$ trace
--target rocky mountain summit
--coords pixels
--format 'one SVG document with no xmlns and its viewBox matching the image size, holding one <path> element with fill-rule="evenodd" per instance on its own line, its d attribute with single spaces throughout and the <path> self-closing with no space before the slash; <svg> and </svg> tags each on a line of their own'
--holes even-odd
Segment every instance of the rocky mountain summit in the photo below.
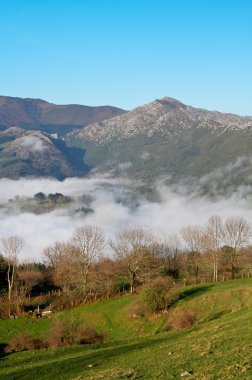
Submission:
<svg viewBox="0 0 252 380">
<path fill-rule="evenodd" d="M 124 114 L 99 122 L 89 125 L 87 128 L 73 131 L 70 135 L 70 137 L 93 141 L 97 143 L 106 143 L 113 140 L 121 140 L 138 135 L 145 135 L 150 137 L 155 135 L 168 136 L 179 133 L 186 129 L 195 128 L 201 129 L 208 128 L 212 130 L 216 130 L 221 133 L 228 129 L 237 130 L 241 129 L 246 130 L 252 128 L 252 118 L 230 114 L 226 114 L 214 111 L 209 111 L 188 106 L 175 99 L 167 97 L 154 101 Z"/>
<path fill-rule="evenodd" d="M 126 113 L 101 122 L 92 124 L 84 128 L 73 131 L 66 136 L 66 140 L 69 145 L 78 146 L 85 150 L 85 163 L 102 171 L 112 171 L 118 175 L 125 174 L 151 183 L 161 176 L 169 176 L 174 182 L 186 178 L 200 178 L 227 166 L 236 168 L 235 175 L 233 170 L 231 179 L 228 183 L 247 183 L 252 171 L 250 160 L 252 149 L 252 117 L 244 117 L 196 108 L 186 105 L 177 100 L 168 97 L 156 100 Z M 244 163 L 237 168 L 236 161 Z"/>
</svg>

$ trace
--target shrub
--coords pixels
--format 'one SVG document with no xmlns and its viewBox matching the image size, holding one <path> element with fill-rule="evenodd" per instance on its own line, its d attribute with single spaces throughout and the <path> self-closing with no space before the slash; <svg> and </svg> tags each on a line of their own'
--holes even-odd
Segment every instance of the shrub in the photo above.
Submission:
<svg viewBox="0 0 252 380">
<path fill-rule="evenodd" d="M 135 318 L 143 317 L 148 315 L 149 313 L 150 315 L 150 308 L 140 299 L 136 299 L 129 304 L 126 310 L 127 313 L 130 317 Z"/>
<path fill-rule="evenodd" d="M 81 322 L 74 321 L 69 319 L 63 319 L 55 322 L 54 326 L 50 335 L 49 341 L 50 347 L 66 347 L 71 346 L 77 344 L 87 344 L 100 343 L 104 342 L 105 338 L 105 333 L 98 333 L 94 327 L 87 326 L 83 326 Z"/>
<path fill-rule="evenodd" d="M 0 301 L 0 319 L 4 319 L 9 317 L 9 313 L 11 315 L 15 315 L 17 310 L 17 308 L 15 304 L 10 302 L 6 300 L 4 301 Z"/>
<path fill-rule="evenodd" d="M 105 339 L 105 334 L 103 333 L 97 333 L 97 331 L 92 327 L 86 327 L 82 329 L 80 336 L 81 337 L 79 343 L 82 344 L 90 344 L 99 343 L 103 343 Z"/>
<path fill-rule="evenodd" d="M 152 312 L 159 312 L 165 310 L 170 306 L 172 301 L 170 291 L 173 286 L 173 280 L 169 277 L 166 278 L 158 277 L 144 287 L 141 292 L 141 299 L 148 307 Z"/>
<path fill-rule="evenodd" d="M 51 309 L 55 311 L 58 310 L 63 310 L 70 309 L 83 303 L 83 293 L 81 293 L 74 291 L 76 292 L 62 293 L 61 293 L 60 297 L 56 295 L 56 296 L 51 299 L 50 300 L 51 305 Z"/>
<path fill-rule="evenodd" d="M 32 350 L 37 349 L 48 348 L 48 343 L 46 342 L 42 339 L 38 338 L 34 338 L 30 333 L 26 332 L 24 332 L 11 340 L 5 349 L 5 352 L 12 353 L 10 352 L 15 352 L 27 350 Z"/>
<path fill-rule="evenodd" d="M 49 335 L 48 339 L 44 338 L 34 338 L 29 332 L 25 332 L 17 336 L 11 340 L 4 351 L 9 353 L 27 350 L 32 350 L 53 347 L 51 348 L 64 347 L 68 347 L 79 344 L 84 344 L 103 343 L 105 339 L 105 334 L 99 333 L 92 327 L 83 326 L 80 322 L 74 322 L 67 319 L 56 321 L 52 330 Z"/>
<path fill-rule="evenodd" d="M 174 313 L 170 314 L 167 323 L 165 327 L 166 330 L 174 330 L 179 329 L 188 328 L 194 325 L 196 321 L 196 316 L 195 312 L 185 310 L 181 310 L 177 313 Z"/>
</svg>

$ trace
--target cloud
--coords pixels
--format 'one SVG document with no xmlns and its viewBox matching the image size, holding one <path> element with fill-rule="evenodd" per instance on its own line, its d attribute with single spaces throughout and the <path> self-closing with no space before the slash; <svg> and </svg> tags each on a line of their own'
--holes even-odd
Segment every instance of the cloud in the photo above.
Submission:
<svg viewBox="0 0 252 380">
<path fill-rule="evenodd" d="M 130 162 L 126 162 L 124 163 L 120 163 L 118 166 L 119 169 L 123 171 L 128 170 L 132 165 L 132 163 Z"/>
<path fill-rule="evenodd" d="M 142 151 L 141 158 L 144 160 L 148 160 L 146 159 L 150 158 L 150 153 L 148 151 L 144 151 L 143 153 Z"/>
<path fill-rule="evenodd" d="M 80 226 L 86 224 L 96 225 L 102 228 L 108 237 L 114 237 L 119 230 L 126 227 L 143 225 L 151 228 L 159 238 L 164 238 L 170 233 L 179 232 L 182 227 L 192 224 L 204 224 L 211 215 L 219 215 L 224 218 L 231 216 L 244 216 L 252 225 L 252 202 L 248 195 L 248 189 L 241 187 L 225 198 L 220 196 L 210 199 L 206 196 L 197 196 L 201 184 L 197 184 L 197 191 L 191 193 L 180 184 L 170 185 L 163 181 L 157 182 L 155 188 L 158 201 L 150 201 L 136 191 L 139 183 L 120 178 L 113 178 L 108 175 L 102 176 L 97 175 L 89 178 L 70 178 L 61 182 L 54 179 L 26 179 L 14 180 L 0 179 L 0 221 L 1 225 L 0 238 L 15 234 L 24 236 L 26 243 L 21 257 L 36 260 L 41 259 L 43 248 L 57 240 L 65 241 L 70 238 L 75 229 Z M 9 198 L 31 196 L 40 191 L 47 193 L 60 192 L 75 199 L 69 208 L 58 209 L 46 214 L 36 215 L 32 213 L 22 212 L 16 209 L 14 213 L 7 210 L 6 204 Z M 91 202 L 89 206 L 95 212 L 86 214 L 76 211 L 81 205 L 81 199 L 84 194 L 90 196 Z"/>
<path fill-rule="evenodd" d="M 46 147 L 43 142 L 39 137 L 33 136 L 25 136 L 21 138 L 20 146 L 21 145 L 29 150 L 36 152 L 41 152 L 45 150 L 46 148 Z"/>
</svg>

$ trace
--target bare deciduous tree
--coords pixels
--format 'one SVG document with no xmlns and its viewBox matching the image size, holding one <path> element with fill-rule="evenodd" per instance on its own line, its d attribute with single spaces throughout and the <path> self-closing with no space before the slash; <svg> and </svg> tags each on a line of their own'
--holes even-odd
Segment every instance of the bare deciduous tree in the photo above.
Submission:
<svg viewBox="0 0 252 380">
<path fill-rule="evenodd" d="M 27 293 L 30 297 L 30 293 L 33 287 L 38 284 L 43 280 L 43 275 L 41 272 L 37 271 L 25 270 L 27 271 L 18 271 L 18 280 L 19 278 L 18 285 L 18 295 L 20 299 L 20 300 L 24 300 L 27 296 Z"/>
<path fill-rule="evenodd" d="M 24 243 L 24 241 L 22 237 L 18 236 L 9 236 L 11 237 L 1 239 L 1 247 L 0 251 L 8 265 L 7 275 L 8 287 L 8 298 L 10 302 L 12 294 L 12 293 L 16 268 L 18 263 L 18 257 L 23 247 Z"/>
<path fill-rule="evenodd" d="M 110 298 L 110 296 L 118 292 L 118 282 L 119 278 L 118 277 L 121 269 L 119 265 L 118 261 L 113 260 L 108 258 L 104 258 L 98 261 L 95 265 L 92 265 L 90 270 L 89 277 L 89 288 L 94 298 L 97 299 L 97 297 L 103 297 Z"/>
<path fill-rule="evenodd" d="M 153 247 L 154 238 L 153 234 L 150 230 L 140 227 L 130 228 L 124 230 L 119 233 L 116 240 L 110 242 L 111 247 L 117 257 L 122 260 L 126 267 L 127 280 L 128 280 L 130 285 L 131 293 L 134 291 L 136 282 L 138 277 L 139 273 L 143 268 L 145 264 L 146 258 Z"/>
<path fill-rule="evenodd" d="M 203 252 L 202 251 L 204 244 L 204 232 L 201 226 L 187 226 L 181 230 L 181 234 L 183 239 L 191 251 L 199 252 Z"/>
<path fill-rule="evenodd" d="M 76 259 L 76 250 L 69 243 L 61 242 L 56 241 L 53 245 L 46 248 L 43 253 L 46 263 L 49 267 L 51 271 L 51 275 L 54 283 L 58 286 L 60 286 L 64 293 L 67 293 L 74 288 L 74 284 L 76 283 L 76 267 L 75 263 Z"/>
<path fill-rule="evenodd" d="M 45 262 L 49 267 L 54 268 L 57 266 L 57 265 L 61 260 L 65 253 L 65 249 L 66 243 L 62 242 L 56 241 L 53 245 L 45 248 L 43 252 L 44 258 L 45 258 Z"/>
<path fill-rule="evenodd" d="M 53 245 L 46 248 L 43 253 L 46 261 L 52 271 L 52 277 L 53 281 L 56 285 L 60 286 L 64 293 L 68 293 L 76 288 L 80 282 L 78 265 L 79 257 L 79 252 L 72 244 L 68 243 L 55 242 Z"/>
<path fill-rule="evenodd" d="M 224 228 L 222 220 L 219 216 L 213 216 L 209 218 L 209 219 L 205 228 L 204 246 L 207 252 L 207 255 L 210 259 L 212 263 L 213 267 L 213 281 L 216 282 L 218 281 L 218 274 L 219 264 L 221 252 L 221 248 L 223 244 L 224 238 Z"/>
<path fill-rule="evenodd" d="M 81 280 L 78 265 L 79 253 L 75 247 L 69 243 L 65 243 L 62 247 L 62 251 L 56 262 L 53 271 L 52 277 L 55 284 L 59 285 L 62 289 L 64 293 L 68 293 L 78 288 L 81 284 Z"/>
<path fill-rule="evenodd" d="M 177 234 L 170 234 L 165 241 L 160 244 L 159 253 L 164 262 L 166 273 L 173 277 L 178 276 L 180 263 L 179 262 L 179 255 L 181 248 L 181 242 Z"/>
<path fill-rule="evenodd" d="M 105 239 L 104 235 L 102 231 L 99 227 L 87 225 L 79 228 L 76 230 L 71 241 L 72 245 L 77 249 L 78 255 L 77 259 L 78 267 L 82 277 L 82 285 L 84 293 L 86 293 L 88 284 L 88 276 L 91 265 L 95 263 L 102 255 L 105 247 Z"/>
<path fill-rule="evenodd" d="M 247 243 L 249 238 L 251 234 L 251 230 L 249 224 L 244 218 L 240 217 L 231 217 L 226 220 L 224 227 L 224 240 L 227 245 L 232 248 L 230 249 L 231 256 L 230 258 L 231 262 L 231 270 L 232 278 L 236 277 L 235 276 L 235 272 L 237 264 L 237 250 L 242 247 L 246 243 Z"/>
<path fill-rule="evenodd" d="M 201 259 L 201 255 L 204 249 L 204 242 L 205 234 L 201 226 L 189 226 L 187 227 L 186 227 L 181 230 L 181 234 L 184 241 L 189 249 L 189 251 L 187 255 L 187 262 L 190 269 L 192 271 L 195 278 L 195 282 L 197 283 L 198 282 L 199 274 L 199 268 Z"/>
</svg>

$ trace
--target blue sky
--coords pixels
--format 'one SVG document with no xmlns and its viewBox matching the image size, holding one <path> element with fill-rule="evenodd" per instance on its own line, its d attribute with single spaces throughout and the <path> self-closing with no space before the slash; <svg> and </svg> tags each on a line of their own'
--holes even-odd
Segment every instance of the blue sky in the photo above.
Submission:
<svg viewBox="0 0 252 380">
<path fill-rule="evenodd" d="M 75 103 L 91 105 L 102 105 L 109 104 L 128 109 L 165 96 L 175 97 L 189 105 L 248 115 L 252 115 L 251 89 L 252 85 L 252 1 L 246 0 L 79 0 L 0 0 L 0 44 L 1 48 L 0 71 L 0 95 L 41 98 L 58 104 Z"/>
</svg>

